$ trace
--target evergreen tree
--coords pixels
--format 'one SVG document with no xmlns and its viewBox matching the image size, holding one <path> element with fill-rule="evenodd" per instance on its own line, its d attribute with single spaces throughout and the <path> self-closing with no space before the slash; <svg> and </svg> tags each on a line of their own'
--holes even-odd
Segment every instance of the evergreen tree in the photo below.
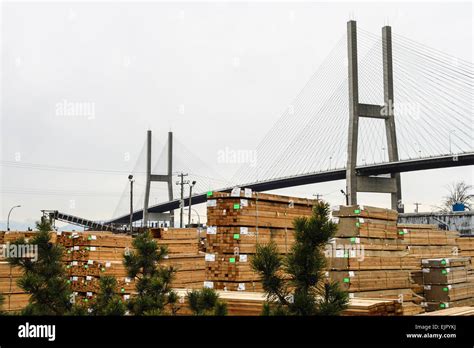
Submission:
<svg viewBox="0 0 474 348">
<path fill-rule="evenodd" d="M 163 315 L 168 313 L 175 314 L 177 310 L 176 305 L 178 298 L 177 294 L 171 289 L 171 282 L 173 279 L 175 271 L 173 267 L 164 267 L 159 265 L 159 262 L 163 260 L 167 254 L 167 249 L 164 245 L 159 246 L 153 238 L 148 230 L 135 238 L 132 244 L 135 250 L 124 256 L 124 263 L 129 277 L 136 279 L 136 287 L 137 295 L 128 301 L 127 305 L 132 314 L 139 315 Z"/>
<path fill-rule="evenodd" d="M 31 295 L 29 303 L 22 312 L 23 315 L 64 315 L 69 313 L 73 307 L 70 301 L 71 291 L 67 278 L 64 266 L 62 262 L 63 248 L 50 242 L 50 232 L 52 228 L 50 223 L 47 219 L 43 218 L 36 225 L 38 231 L 34 237 L 28 243 L 23 237 L 11 244 L 21 245 L 20 244 L 33 246 L 37 251 L 37 259 L 25 257 L 11 257 L 6 260 L 12 265 L 20 267 L 23 271 L 23 275 L 18 281 L 18 286 Z"/>
<path fill-rule="evenodd" d="M 106 316 L 120 316 L 124 315 L 126 311 L 126 307 L 117 291 L 118 284 L 116 278 L 112 276 L 104 276 L 100 278 L 99 284 L 100 288 L 97 296 L 94 303 L 91 307 L 93 315 Z"/>
<path fill-rule="evenodd" d="M 204 288 L 201 290 L 194 290 L 187 294 L 187 298 L 189 306 L 194 315 L 208 315 L 223 316 L 227 315 L 227 308 L 226 304 L 220 301 L 217 293 L 212 289 L 208 288 Z"/>
<path fill-rule="evenodd" d="M 264 290 L 267 294 L 268 301 L 263 310 L 263 315 L 336 315 L 347 307 L 348 299 L 347 293 L 341 290 L 336 282 L 330 282 L 324 277 L 323 270 L 326 264 L 326 260 L 323 251 L 324 246 L 334 235 L 338 226 L 329 219 L 329 204 L 320 201 L 313 207 L 313 213 L 310 218 L 304 217 L 296 218 L 293 223 L 295 231 L 295 242 L 289 254 L 284 257 L 279 254 L 276 245 L 272 242 L 266 245 L 257 245 L 256 253 L 251 262 L 252 268 L 261 275 Z"/>
</svg>

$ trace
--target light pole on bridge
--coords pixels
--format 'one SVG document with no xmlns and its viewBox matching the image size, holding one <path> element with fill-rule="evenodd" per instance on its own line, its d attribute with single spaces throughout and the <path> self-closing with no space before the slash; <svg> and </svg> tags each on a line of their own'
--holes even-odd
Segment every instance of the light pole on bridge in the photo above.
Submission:
<svg viewBox="0 0 474 348">
<path fill-rule="evenodd" d="M 7 231 L 10 231 L 9 225 L 10 215 L 12 211 L 14 208 L 18 208 L 22 206 L 20 205 L 15 205 L 17 206 L 13 206 L 10 210 L 8 214 L 7 221 Z"/>
</svg>

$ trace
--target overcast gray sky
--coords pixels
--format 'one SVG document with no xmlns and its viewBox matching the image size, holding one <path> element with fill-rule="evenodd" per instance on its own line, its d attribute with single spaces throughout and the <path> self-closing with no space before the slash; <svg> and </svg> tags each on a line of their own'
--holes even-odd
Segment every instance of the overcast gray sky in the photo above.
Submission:
<svg viewBox="0 0 474 348">
<path fill-rule="evenodd" d="M 397 33 L 465 60 L 472 62 L 472 3 L 395 2 L 391 3 L 294 2 L 263 3 L 205 2 L 186 3 L 146 2 L 26 3 L 4 2 L 2 6 L 2 32 L 1 183 L 1 220 L 5 220 L 11 205 L 22 204 L 14 213 L 13 220 L 27 222 L 38 218 L 40 209 L 54 209 L 93 219 L 110 219 L 127 184 L 127 172 L 133 169 L 143 145 L 146 129 L 152 129 L 155 137 L 165 144 L 167 131 L 173 130 L 177 138 L 224 178 L 231 176 L 236 166 L 219 165 L 216 152 L 227 147 L 237 149 L 254 149 L 298 93 L 345 32 L 347 20 L 351 17 L 367 30 L 377 33 L 387 21 Z M 404 201 L 408 211 L 412 211 L 414 202 L 422 202 L 421 210 L 432 210 L 431 206 L 439 204 L 448 183 L 461 179 L 473 183 L 473 167 L 465 167 L 402 174 Z M 344 203 L 339 189 L 346 185 L 341 181 L 277 191 L 282 193 L 310 197 L 319 192 L 334 205 Z M 93 117 L 82 111 L 77 115 L 61 115 L 63 101 L 80 103 L 81 107 L 93 107 Z M 363 204 L 389 206 L 389 195 L 365 195 L 360 196 Z M 84 172 L 74 168 L 114 171 L 118 173 Z M 57 170 L 52 166 L 73 168 L 69 171 Z"/>
</svg>

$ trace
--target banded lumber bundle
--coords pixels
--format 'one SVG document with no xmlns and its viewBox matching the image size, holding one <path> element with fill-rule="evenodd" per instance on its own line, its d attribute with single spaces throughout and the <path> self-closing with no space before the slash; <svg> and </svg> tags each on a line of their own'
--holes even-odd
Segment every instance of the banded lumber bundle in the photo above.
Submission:
<svg viewBox="0 0 474 348">
<path fill-rule="evenodd" d="M 450 302 L 474 297 L 474 284 L 467 282 L 449 285 L 425 285 L 424 288 L 425 297 L 426 301 L 431 302 Z"/>
<path fill-rule="evenodd" d="M 339 208 L 333 211 L 332 214 L 335 217 L 352 217 L 367 218 L 384 220 L 389 221 L 396 221 L 398 217 L 398 213 L 394 210 L 375 207 L 359 205 L 353 205 L 349 206 L 339 206 Z"/>
<path fill-rule="evenodd" d="M 447 302 L 426 302 L 422 304 L 427 312 L 431 312 L 449 308 L 455 307 L 474 306 L 474 298 L 470 297 L 472 298 L 468 298 L 460 300 Z"/>
<path fill-rule="evenodd" d="M 207 222 L 208 226 L 238 226 L 280 228 L 293 228 L 293 221 L 296 217 L 305 216 L 311 216 L 312 212 L 312 208 L 316 201 L 309 199 L 303 199 L 295 197 L 282 196 L 257 193 L 252 193 L 245 195 L 245 191 L 238 193 L 230 194 L 215 192 L 208 196 L 207 207 Z"/>
<path fill-rule="evenodd" d="M 466 267 L 462 266 L 460 267 L 455 267 L 433 268 L 423 268 L 423 279 L 425 285 L 440 284 L 454 284 L 458 283 L 467 282 L 468 278 L 468 271 Z"/>
<path fill-rule="evenodd" d="M 256 247 L 257 243 L 262 244 L 267 244 L 271 242 L 275 243 L 280 253 L 288 253 L 294 242 L 294 236 L 293 229 L 260 228 L 250 227 L 233 227 L 217 226 L 215 229 L 215 234 L 207 234 L 207 244 L 208 242 L 207 252 L 214 253 L 228 253 L 232 254 L 236 252 L 248 254 L 254 254 L 256 251 Z"/>
<path fill-rule="evenodd" d="M 437 310 L 430 312 L 421 314 L 419 315 L 426 316 L 474 316 L 474 307 L 464 306 L 460 306 L 462 307 L 456 307 L 439 310 Z"/>
<path fill-rule="evenodd" d="M 29 295 L 25 293 L 13 293 L 9 294 L 4 294 L 4 303 L 1 309 L 4 311 L 9 312 L 14 312 L 19 311 L 26 307 L 27 306 L 29 301 L 30 295 Z"/>
<path fill-rule="evenodd" d="M 359 237 L 385 239 L 398 239 L 398 234 L 396 220 L 387 220 L 371 218 L 338 216 L 333 218 L 333 221 L 338 224 L 338 229 L 335 236 L 348 237 Z"/>
<path fill-rule="evenodd" d="M 352 292 L 376 290 L 381 289 L 391 289 L 410 288 L 411 284 L 410 277 L 410 272 L 398 270 L 390 270 L 388 271 L 384 270 L 382 271 L 334 271 L 330 272 L 330 279 L 339 282 L 342 289 Z"/>
<path fill-rule="evenodd" d="M 459 255 L 462 256 L 466 256 L 474 258 L 474 237 L 470 236 L 471 237 L 463 236 L 456 239 L 456 242 L 459 248 Z"/>
</svg>

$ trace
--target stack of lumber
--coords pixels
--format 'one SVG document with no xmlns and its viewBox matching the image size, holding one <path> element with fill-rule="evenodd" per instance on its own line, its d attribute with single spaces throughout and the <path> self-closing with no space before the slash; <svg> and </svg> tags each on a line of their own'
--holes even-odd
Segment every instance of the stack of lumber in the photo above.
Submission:
<svg viewBox="0 0 474 348">
<path fill-rule="evenodd" d="M 19 232 L 13 231 L 5 232 L 1 231 L 0 234 L 0 248 L 2 248 L 2 252 L 0 254 L 0 292 L 4 297 L 4 303 L 1 309 L 6 312 L 11 312 L 18 311 L 25 307 L 28 303 L 29 297 L 17 284 L 18 279 L 22 276 L 21 270 L 17 267 L 12 267 L 6 260 L 6 248 L 8 248 L 9 244 L 20 238 L 25 238 L 25 241 L 34 236 L 33 232 Z"/>
<path fill-rule="evenodd" d="M 115 276 L 118 284 L 117 291 L 122 295 L 124 300 L 128 300 L 135 291 L 134 279 L 127 278 L 127 272 L 123 264 L 124 254 L 132 250 L 132 237 L 127 235 L 119 235 L 108 232 L 92 232 L 51 232 L 51 242 L 62 245 L 64 249 L 63 260 L 65 264 L 68 280 L 71 286 L 76 303 L 80 301 L 86 304 L 93 300 L 99 289 L 99 278 L 104 275 Z M 171 266 L 176 270 L 175 277 L 172 283 L 173 287 L 201 288 L 205 278 L 205 263 L 202 252 L 198 252 L 200 243 L 199 234 L 196 229 L 182 229 L 162 228 L 151 231 L 158 244 L 167 246 L 168 254 L 162 262 L 162 266 Z M 4 260 L 0 260 L 0 291 L 5 297 L 4 310 L 20 310 L 26 306 L 29 297 L 17 286 L 17 281 L 21 274 L 20 270 L 12 267 Z M 31 238 L 35 232 L 9 232 L 0 234 L 0 240 L 8 244 L 20 238 Z"/>
<path fill-rule="evenodd" d="M 470 278 L 471 260 L 469 257 L 457 257 L 455 258 L 434 258 L 422 260 L 423 268 L 424 295 L 426 300 L 424 304 L 427 311 L 431 311 L 454 307 L 474 305 L 474 279 Z"/>
<path fill-rule="evenodd" d="M 439 310 L 434 311 L 421 314 L 419 315 L 424 316 L 474 316 L 474 307 L 464 306 L 460 307 L 456 307 Z"/>
<path fill-rule="evenodd" d="M 266 300 L 265 294 L 261 292 L 222 291 L 218 290 L 217 292 L 221 301 L 227 304 L 228 315 L 233 316 L 259 316 L 262 312 L 263 304 Z M 391 299 L 373 299 L 355 298 L 349 300 L 348 308 L 340 314 L 344 316 L 393 316 L 402 314 L 402 306 L 398 301 Z M 191 312 L 188 307 L 186 296 L 189 290 L 185 289 L 175 289 L 180 299 L 180 309 L 178 312 L 179 315 L 189 315 Z"/>
<path fill-rule="evenodd" d="M 459 248 L 459 256 L 464 256 L 474 258 L 474 236 L 461 236 L 456 239 L 456 243 Z"/>
<path fill-rule="evenodd" d="M 252 190 L 236 188 L 230 193 L 212 192 L 208 193 L 207 208 L 207 248 L 205 257 L 206 263 L 206 281 L 203 286 L 216 289 L 246 291 L 261 291 L 262 287 L 258 275 L 250 268 L 250 261 L 255 253 L 257 244 L 266 244 L 271 241 L 275 243 L 279 251 L 283 254 L 289 252 L 294 241 L 293 228 L 293 220 L 298 217 L 312 215 L 312 208 L 316 200 L 252 192 Z"/>
</svg>

